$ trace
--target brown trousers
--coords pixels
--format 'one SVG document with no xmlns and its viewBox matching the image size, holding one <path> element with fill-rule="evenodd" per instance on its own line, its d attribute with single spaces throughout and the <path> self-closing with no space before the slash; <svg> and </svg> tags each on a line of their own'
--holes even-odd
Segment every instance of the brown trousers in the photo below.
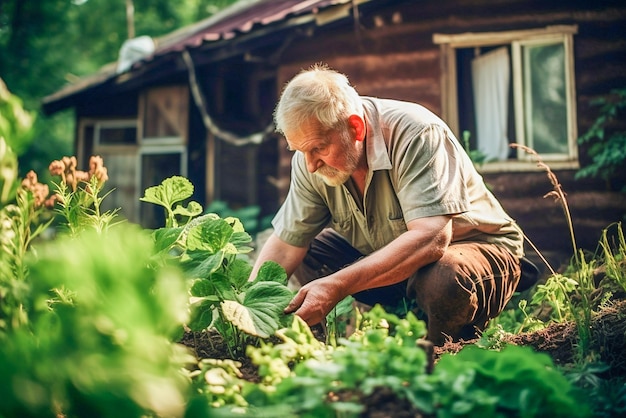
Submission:
<svg viewBox="0 0 626 418">
<path fill-rule="evenodd" d="M 457 242 L 451 244 L 441 259 L 420 269 L 410 277 L 394 285 L 366 290 L 353 295 L 356 300 L 372 306 L 378 302 L 386 308 L 399 306 L 407 297 L 409 302 L 414 301 L 416 313 L 427 322 L 429 340 L 438 345 L 442 344 L 448 339 L 455 341 L 462 339 L 468 340 L 476 337 L 487 325 L 489 320 L 497 316 L 503 309 L 515 291 L 521 276 L 520 260 L 508 251 L 490 243 L 474 242 Z M 302 264 L 295 274 L 301 285 L 321 277 L 331 274 L 364 256 L 333 230 L 327 229 L 320 233 L 312 243 Z"/>
</svg>

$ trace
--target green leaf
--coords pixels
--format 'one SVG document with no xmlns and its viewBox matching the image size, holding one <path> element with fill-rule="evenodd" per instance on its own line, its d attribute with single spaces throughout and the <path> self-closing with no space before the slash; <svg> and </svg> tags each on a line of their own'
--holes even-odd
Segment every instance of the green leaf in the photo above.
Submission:
<svg viewBox="0 0 626 418">
<path fill-rule="evenodd" d="M 235 300 L 236 296 L 230 278 L 224 274 L 218 272 L 211 274 L 209 279 L 211 283 L 214 287 L 217 295 L 221 300 Z"/>
<path fill-rule="evenodd" d="M 275 333 L 281 326 L 281 321 L 284 316 L 283 311 L 291 299 L 292 295 L 291 291 L 284 286 L 276 282 L 260 282 L 252 285 L 247 291 L 243 304 L 233 301 L 225 301 L 221 303 L 222 311 L 227 319 L 242 331 L 250 335 L 262 338 L 267 338 Z"/>
<path fill-rule="evenodd" d="M 173 211 L 174 215 L 180 215 L 190 217 L 194 217 L 202 213 L 202 207 L 199 203 L 195 201 L 190 201 L 187 207 L 181 205 L 177 205 Z"/>
<path fill-rule="evenodd" d="M 167 250 L 176 242 L 182 231 L 182 228 L 161 228 L 154 231 L 152 235 L 155 242 L 155 252 L 159 253 Z"/>
<path fill-rule="evenodd" d="M 185 271 L 187 276 L 191 278 L 207 278 L 221 267 L 224 257 L 224 253 L 220 251 L 216 254 L 210 254 L 205 251 L 187 251 L 181 263 L 181 265 Z"/>
<path fill-rule="evenodd" d="M 236 289 L 241 290 L 249 284 L 248 279 L 250 275 L 252 268 L 251 264 L 247 261 L 242 259 L 235 258 L 228 266 L 228 275 L 230 278 L 232 284 Z"/>
<path fill-rule="evenodd" d="M 237 250 L 237 253 L 246 253 L 252 251 L 252 248 L 246 245 L 252 241 L 251 237 L 248 233 L 241 231 L 235 231 L 232 235 L 229 241 Z"/>
<path fill-rule="evenodd" d="M 233 229 L 225 220 L 217 218 L 218 219 L 207 218 L 203 222 L 189 230 L 186 244 L 188 250 L 202 250 L 210 254 L 214 254 L 223 249 L 228 243 L 233 233 Z"/>
<path fill-rule="evenodd" d="M 202 299 L 190 305 L 190 320 L 187 326 L 193 331 L 198 332 L 207 328 L 213 320 L 213 314 L 216 304 L 215 302 L 209 299 Z"/>
<path fill-rule="evenodd" d="M 144 196 L 139 200 L 146 202 L 153 203 L 171 209 L 175 203 L 182 201 L 192 196 L 194 189 L 193 185 L 187 178 L 180 176 L 174 176 L 164 180 L 160 185 L 147 188 L 144 193 Z"/>
<path fill-rule="evenodd" d="M 287 284 L 287 275 L 283 267 L 277 263 L 272 261 L 267 261 L 263 263 L 258 272 L 257 276 L 254 280 L 255 282 L 264 281 L 270 281 L 277 282 L 283 284 Z"/>
<path fill-rule="evenodd" d="M 204 278 L 201 278 L 193 280 L 190 290 L 190 294 L 195 297 L 203 297 L 212 296 L 216 294 L 215 288 L 210 280 Z"/>
</svg>

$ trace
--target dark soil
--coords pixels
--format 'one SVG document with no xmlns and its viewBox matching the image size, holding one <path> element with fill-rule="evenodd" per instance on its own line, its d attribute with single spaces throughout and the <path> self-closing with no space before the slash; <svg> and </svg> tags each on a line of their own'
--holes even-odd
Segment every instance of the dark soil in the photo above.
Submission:
<svg viewBox="0 0 626 418">
<path fill-rule="evenodd" d="M 612 302 L 593 316 L 591 330 L 592 339 L 590 349 L 599 355 L 599 359 L 610 367 L 604 378 L 626 377 L 626 299 L 620 299 Z M 578 334 L 574 323 L 557 323 L 539 331 L 507 336 L 504 341 L 512 344 L 531 347 L 538 352 L 547 353 L 558 366 L 566 367 L 572 363 L 576 357 Z M 342 400 L 357 400 L 367 408 L 362 414 L 361 418 L 426 418 L 408 400 L 400 399 L 391 391 L 386 388 L 381 388 L 367 397 L 353 393 L 333 394 L 329 396 L 329 401 Z M 222 338 L 217 334 L 204 332 L 202 333 L 187 333 L 181 342 L 194 350 L 199 359 L 205 358 L 226 359 L 231 358 L 223 343 Z M 447 342 L 443 347 L 436 347 L 432 350 L 433 364 L 444 353 L 455 353 L 462 349 L 464 345 L 475 343 L 475 341 Z M 260 381 L 256 367 L 245 356 L 235 359 L 242 363 L 241 370 L 244 379 L 256 383 Z M 317 336 L 321 339 L 322 335 Z"/>
</svg>

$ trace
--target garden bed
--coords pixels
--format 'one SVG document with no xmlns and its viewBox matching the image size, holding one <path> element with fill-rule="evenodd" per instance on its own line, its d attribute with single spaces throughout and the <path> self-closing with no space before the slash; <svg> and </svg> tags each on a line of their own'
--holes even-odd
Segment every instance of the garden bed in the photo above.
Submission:
<svg viewBox="0 0 626 418">
<path fill-rule="evenodd" d="M 598 360 L 607 366 L 607 370 L 601 374 L 603 378 L 612 379 L 622 382 L 626 379 L 626 299 L 614 299 L 593 316 L 591 325 L 592 331 L 591 351 L 599 355 Z M 534 351 L 548 354 L 556 365 L 564 369 L 576 367 L 578 331 L 574 322 L 552 323 L 542 330 L 517 334 L 507 334 L 502 337 L 502 343 L 531 347 Z M 364 406 L 365 410 L 360 414 L 361 418 L 414 418 L 431 416 L 420 411 L 407 400 L 400 397 L 393 391 L 385 387 L 379 387 L 371 394 L 366 396 L 352 391 L 329 395 L 328 401 L 352 401 Z M 197 333 L 187 332 L 180 342 L 191 349 L 199 359 L 229 359 L 230 356 L 222 337 L 217 332 L 201 332 Z M 455 354 L 468 345 L 476 344 L 478 340 L 457 342 L 448 342 L 440 347 L 433 347 L 431 360 L 434 365 L 443 354 Z M 240 370 L 243 378 L 250 382 L 257 383 L 261 381 L 257 368 L 248 357 L 242 356 L 234 360 L 241 362 Z M 320 341 L 324 341 L 324 335 L 318 330 L 315 335 Z"/>
</svg>

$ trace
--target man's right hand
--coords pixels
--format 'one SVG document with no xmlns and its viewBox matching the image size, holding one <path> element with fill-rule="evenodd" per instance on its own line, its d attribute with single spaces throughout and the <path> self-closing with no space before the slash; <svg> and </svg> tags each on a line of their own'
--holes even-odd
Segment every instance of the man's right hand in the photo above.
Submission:
<svg viewBox="0 0 626 418">
<path fill-rule="evenodd" d="M 342 300 L 342 292 L 339 285 L 332 278 L 332 276 L 327 276 L 313 281 L 303 286 L 285 309 L 283 313 L 294 313 L 304 320 L 310 326 L 317 324 L 323 321 L 331 310 Z"/>
</svg>

